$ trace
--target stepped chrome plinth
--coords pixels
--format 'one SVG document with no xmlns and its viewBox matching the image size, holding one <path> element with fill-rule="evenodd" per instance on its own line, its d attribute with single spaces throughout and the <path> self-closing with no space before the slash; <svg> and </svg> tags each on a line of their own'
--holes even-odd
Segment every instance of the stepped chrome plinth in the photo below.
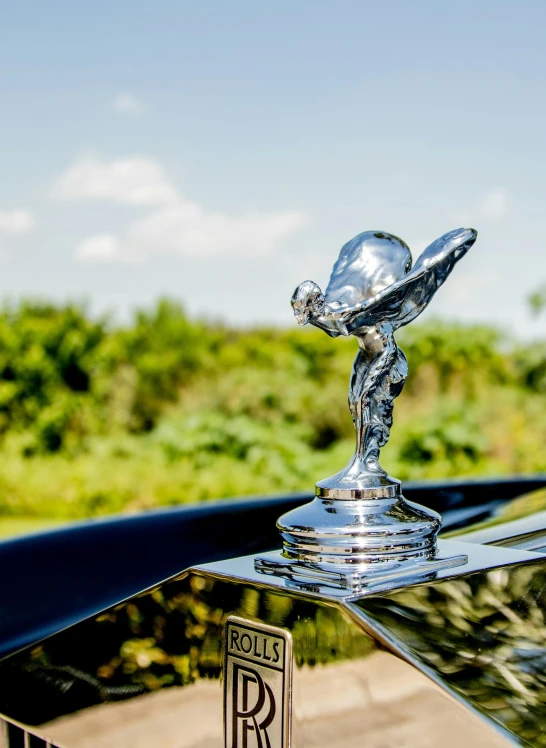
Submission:
<svg viewBox="0 0 546 748">
<path fill-rule="evenodd" d="M 394 578 L 426 574 L 466 563 L 467 555 L 449 553 L 448 548 L 438 551 L 437 535 L 441 526 L 441 518 L 436 512 L 406 500 L 401 492 L 400 483 L 384 474 L 381 479 L 382 485 L 366 488 L 358 486 L 339 488 L 339 474 L 316 485 L 317 496 L 313 501 L 282 516 L 277 523 L 283 542 L 282 552 L 257 558 L 256 569 L 266 574 L 277 574 L 297 582 L 332 586 L 354 591 L 375 585 Z"/>
<path fill-rule="evenodd" d="M 406 501 L 397 486 L 391 497 L 378 497 L 375 488 L 360 492 L 360 498 L 323 498 L 319 496 L 313 501 L 282 516 L 277 523 L 283 542 L 283 556 L 291 560 L 332 565 L 389 564 L 415 559 L 429 559 L 433 557 L 437 547 L 436 538 L 441 525 L 441 518 L 437 513 Z"/>
</svg>

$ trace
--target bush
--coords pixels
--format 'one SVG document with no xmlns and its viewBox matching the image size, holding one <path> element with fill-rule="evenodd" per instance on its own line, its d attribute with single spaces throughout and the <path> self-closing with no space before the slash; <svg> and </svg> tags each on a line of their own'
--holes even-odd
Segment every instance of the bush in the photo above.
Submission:
<svg viewBox="0 0 546 748">
<path fill-rule="evenodd" d="M 332 340 L 316 329 L 232 329 L 189 318 L 180 304 L 163 299 L 150 311 L 137 311 L 129 325 L 117 326 L 108 318 L 92 319 L 84 306 L 25 302 L 4 307 L 0 312 L 0 514 L 60 517 L 79 517 L 224 496 L 312 489 L 314 482 L 340 469 L 354 450 L 354 433 L 347 405 L 347 386 L 357 343 L 352 339 Z M 398 338 L 409 359 L 410 374 L 404 395 L 396 403 L 393 436 L 382 457 L 384 466 L 400 478 L 485 474 L 546 469 L 546 402 L 546 348 L 512 343 L 491 328 L 432 322 L 403 329 Z"/>
</svg>

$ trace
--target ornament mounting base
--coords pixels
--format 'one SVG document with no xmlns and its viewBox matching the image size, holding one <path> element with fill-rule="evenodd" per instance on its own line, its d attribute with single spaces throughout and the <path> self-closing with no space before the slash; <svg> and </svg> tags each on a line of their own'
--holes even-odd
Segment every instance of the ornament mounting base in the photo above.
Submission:
<svg viewBox="0 0 546 748">
<path fill-rule="evenodd" d="M 292 563 L 301 563 L 312 569 L 322 569 L 338 575 L 341 569 L 345 576 L 361 567 L 364 574 L 376 569 L 386 570 L 397 564 L 429 562 L 437 556 L 437 535 L 441 525 L 441 518 L 436 512 L 408 501 L 401 494 L 399 482 L 390 478 L 390 483 L 377 487 L 350 486 L 336 487 L 332 496 L 332 488 L 317 485 L 317 497 L 312 501 L 282 516 L 277 523 L 283 542 L 283 558 Z"/>
<path fill-rule="evenodd" d="M 346 594 L 359 594 L 404 586 L 411 583 L 434 578 L 440 571 L 468 564 L 468 554 L 454 553 L 449 541 L 440 541 L 436 556 L 428 559 L 408 560 L 391 563 L 362 564 L 328 565 L 301 562 L 286 558 L 279 551 L 265 554 L 255 559 L 254 566 L 256 571 L 262 574 L 284 579 L 289 586 L 304 590 L 329 590 L 332 595 L 336 591 Z"/>
</svg>

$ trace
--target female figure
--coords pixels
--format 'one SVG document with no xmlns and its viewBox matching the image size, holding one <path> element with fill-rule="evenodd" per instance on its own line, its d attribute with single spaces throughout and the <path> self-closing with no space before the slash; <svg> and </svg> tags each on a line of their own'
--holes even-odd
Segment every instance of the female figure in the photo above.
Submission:
<svg viewBox="0 0 546 748">
<path fill-rule="evenodd" d="M 359 349 L 353 365 L 349 390 L 349 404 L 356 432 L 356 452 L 348 466 L 333 478 L 340 487 L 381 485 L 387 477 L 379 463 L 379 451 L 388 441 L 392 424 L 393 401 L 401 392 L 407 376 L 407 360 L 393 337 L 395 330 L 413 320 L 425 309 L 435 292 L 446 279 L 455 264 L 475 242 L 478 233 L 472 229 L 459 229 L 446 234 L 427 247 L 413 268 L 410 250 L 402 240 L 384 232 L 364 232 L 343 246 L 324 295 L 314 281 L 305 281 L 297 287 L 292 298 L 293 310 L 299 325 L 311 323 L 333 337 L 341 335 L 356 335 Z"/>
</svg>

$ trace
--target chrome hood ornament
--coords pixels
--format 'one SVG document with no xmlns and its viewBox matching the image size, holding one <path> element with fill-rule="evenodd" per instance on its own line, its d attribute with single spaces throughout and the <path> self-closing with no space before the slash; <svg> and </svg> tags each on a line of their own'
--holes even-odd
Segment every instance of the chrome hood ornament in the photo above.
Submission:
<svg viewBox="0 0 546 748">
<path fill-rule="evenodd" d="M 358 339 L 359 350 L 353 365 L 349 390 L 349 404 L 356 432 L 356 451 L 349 465 L 335 476 L 319 483 L 320 495 L 332 498 L 347 498 L 345 491 L 353 492 L 397 484 L 379 465 L 379 452 L 389 439 L 392 422 L 393 401 L 401 392 L 408 373 L 406 357 L 397 344 L 393 335 L 398 328 L 411 322 L 426 308 L 435 293 L 447 278 L 456 263 L 474 244 L 478 233 L 471 229 L 459 229 L 446 234 L 426 248 L 412 269 L 411 251 L 401 239 L 383 232 L 363 232 L 343 246 L 324 295 L 314 281 L 304 281 L 295 291 L 291 302 L 296 319 L 300 325 L 311 323 L 333 337 L 353 335 Z"/>
<path fill-rule="evenodd" d="M 444 557 L 438 551 L 436 539 L 442 520 L 437 513 L 406 501 L 401 492 L 400 482 L 389 476 L 379 463 L 380 451 L 390 437 L 394 400 L 401 392 L 407 376 L 407 360 L 393 337 L 396 330 L 417 318 L 449 275 L 457 261 L 463 257 L 476 240 L 477 232 L 472 229 L 458 229 L 442 236 L 426 248 L 413 267 L 410 249 L 401 239 L 384 232 L 363 232 L 343 246 L 324 295 L 316 283 L 308 279 L 298 286 L 290 302 L 299 325 L 312 324 L 332 337 L 355 335 L 359 349 L 353 365 L 349 389 L 349 405 L 356 432 L 356 450 L 348 465 L 338 473 L 317 483 L 315 500 L 281 517 L 278 524 L 283 539 L 282 566 L 300 573 L 302 563 L 314 574 L 330 573 L 341 578 L 351 577 L 360 580 L 372 571 L 407 568 L 407 562 L 433 564 L 436 568 L 463 563 L 465 559 Z M 267 564 L 263 571 L 273 571 Z"/>
</svg>

